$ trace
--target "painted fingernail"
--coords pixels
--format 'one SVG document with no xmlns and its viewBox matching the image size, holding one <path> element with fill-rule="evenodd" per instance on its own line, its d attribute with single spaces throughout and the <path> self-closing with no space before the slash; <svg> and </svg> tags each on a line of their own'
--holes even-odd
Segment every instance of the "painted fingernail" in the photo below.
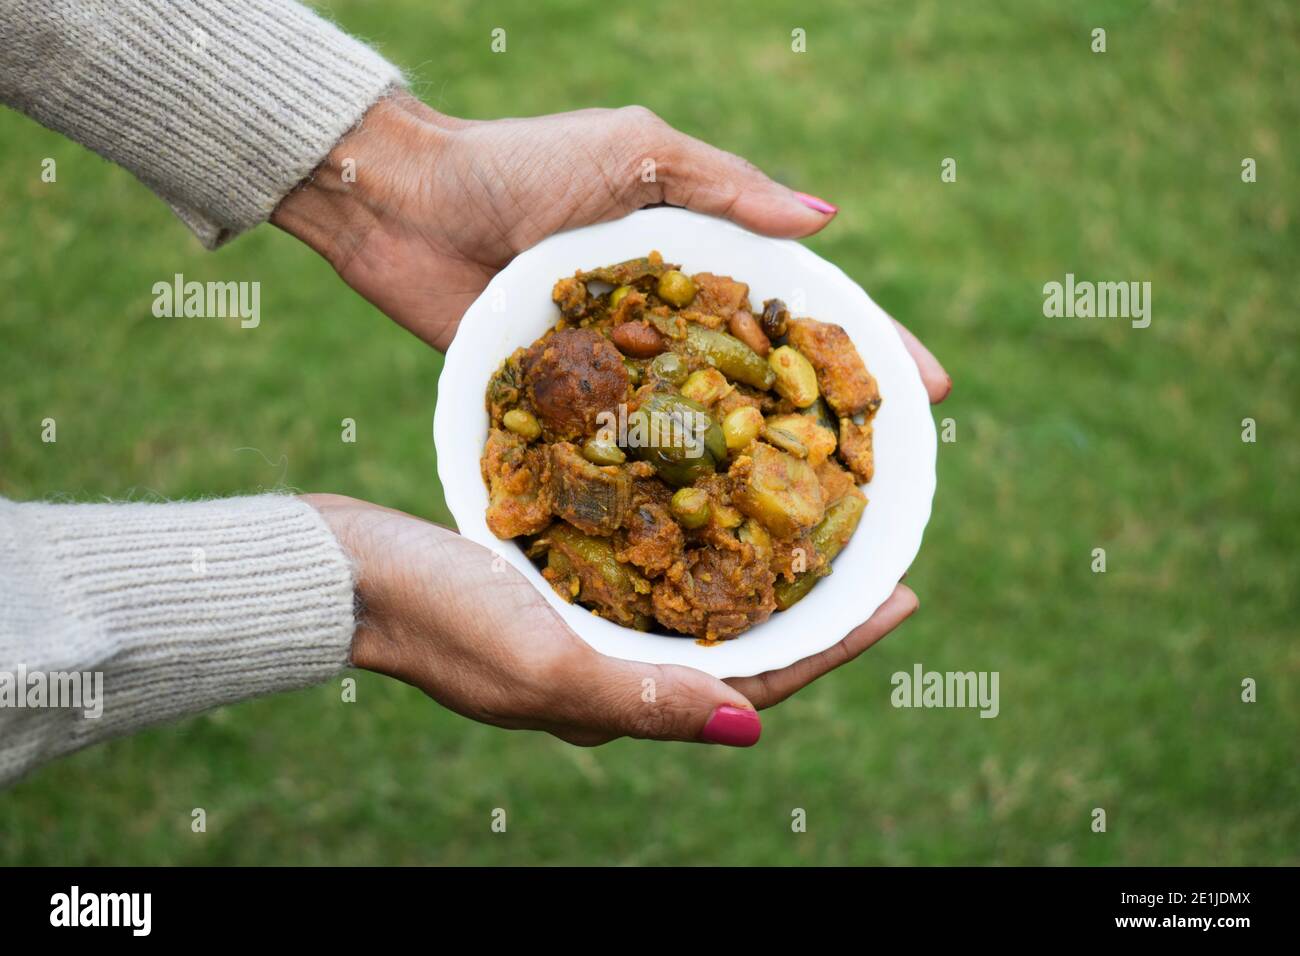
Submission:
<svg viewBox="0 0 1300 956">
<path fill-rule="evenodd" d="M 762 730 L 760 718 L 755 711 L 724 705 L 715 710 L 700 735 L 701 741 L 736 747 L 750 747 L 758 741 Z"/>
<path fill-rule="evenodd" d="M 826 214 L 833 214 L 838 211 L 837 207 L 816 196 L 796 191 L 794 194 L 802 204 L 816 211 Z"/>
</svg>

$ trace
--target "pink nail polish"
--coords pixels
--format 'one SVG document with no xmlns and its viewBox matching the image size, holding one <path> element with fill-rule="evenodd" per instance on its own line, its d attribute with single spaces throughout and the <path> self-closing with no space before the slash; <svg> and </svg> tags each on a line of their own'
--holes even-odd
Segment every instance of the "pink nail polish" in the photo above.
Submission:
<svg viewBox="0 0 1300 956">
<path fill-rule="evenodd" d="M 839 211 L 837 207 L 816 196 L 796 191 L 794 194 L 799 200 L 803 204 L 816 211 L 826 214 L 833 214 Z"/>
<path fill-rule="evenodd" d="M 724 705 L 715 710 L 700 735 L 700 739 L 706 742 L 738 747 L 750 747 L 759 740 L 762 728 L 760 718 L 755 711 Z"/>
</svg>

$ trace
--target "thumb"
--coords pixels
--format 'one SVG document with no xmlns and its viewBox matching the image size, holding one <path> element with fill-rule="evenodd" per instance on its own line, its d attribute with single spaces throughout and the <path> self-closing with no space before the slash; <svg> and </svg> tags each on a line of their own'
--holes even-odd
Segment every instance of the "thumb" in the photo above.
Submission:
<svg viewBox="0 0 1300 956">
<path fill-rule="evenodd" d="M 752 704 L 742 694 L 721 681 L 698 670 L 674 665 L 646 665 L 592 654 L 591 665 L 579 675 L 570 698 L 579 704 L 579 711 L 570 718 L 583 729 L 602 736 L 625 736 L 643 739 L 690 741 L 744 747 L 756 744 L 761 733 L 761 721 Z"/>
<path fill-rule="evenodd" d="M 748 161 L 665 126 L 667 141 L 662 149 L 663 157 L 656 170 L 666 203 L 728 219 L 750 230 L 775 237 L 798 238 L 818 232 L 834 218 L 838 208 L 815 196 L 795 191 L 774 181 Z"/>
</svg>

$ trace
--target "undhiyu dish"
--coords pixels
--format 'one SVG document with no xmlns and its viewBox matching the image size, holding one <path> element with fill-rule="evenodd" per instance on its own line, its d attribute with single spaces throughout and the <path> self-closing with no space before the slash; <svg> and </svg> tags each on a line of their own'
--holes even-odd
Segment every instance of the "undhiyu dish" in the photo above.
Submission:
<svg viewBox="0 0 1300 956">
<path fill-rule="evenodd" d="M 779 298 L 752 307 L 744 281 L 703 271 L 689 275 L 653 251 L 648 256 L 563 277 L 552 288 L 558 319 L 537 341 L 508 355 L 487 383 L 488 434 L 480 465 L 488 492 L 487 527 L 500 539 L 516 539 L 558 595 L 626 628 L 690 636 L 707 645 L 729 640 L 800 601 L 824 575 L 855 532 L 868 502 L 859 485 L 872 480 L 872 421 L 882 401 L 876 381 L 842 327 L 791 313 Z"/>
</svg>

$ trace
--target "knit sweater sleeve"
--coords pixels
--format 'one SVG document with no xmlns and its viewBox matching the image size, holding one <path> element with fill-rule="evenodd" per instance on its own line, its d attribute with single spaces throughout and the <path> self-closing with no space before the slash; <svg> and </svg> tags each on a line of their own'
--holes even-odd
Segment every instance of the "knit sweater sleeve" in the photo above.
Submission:
<svg viewBox="0 0 1300 956">
<path fill-rule="evenodd" d="M 402 82 L 399 71 L 375 52 L 292 0 L 0 0 L 0 100 L 126 168 L 169 204 L 209 249 L 268 219 L 281 198 L 312 172 L 333 146 L 389 88 Z"/>
<path fill-rule="evenodd" d="M 155 504 L 18 504 L 0 498 L 0 787 L 47 760 L 114 736 L 251 697 L 307 686 L 336 674 L 347 664 L 354 625 L 352 567 L 318 511 L 294 496 L 268 495 L 199 502 Z"/>
</svg>

